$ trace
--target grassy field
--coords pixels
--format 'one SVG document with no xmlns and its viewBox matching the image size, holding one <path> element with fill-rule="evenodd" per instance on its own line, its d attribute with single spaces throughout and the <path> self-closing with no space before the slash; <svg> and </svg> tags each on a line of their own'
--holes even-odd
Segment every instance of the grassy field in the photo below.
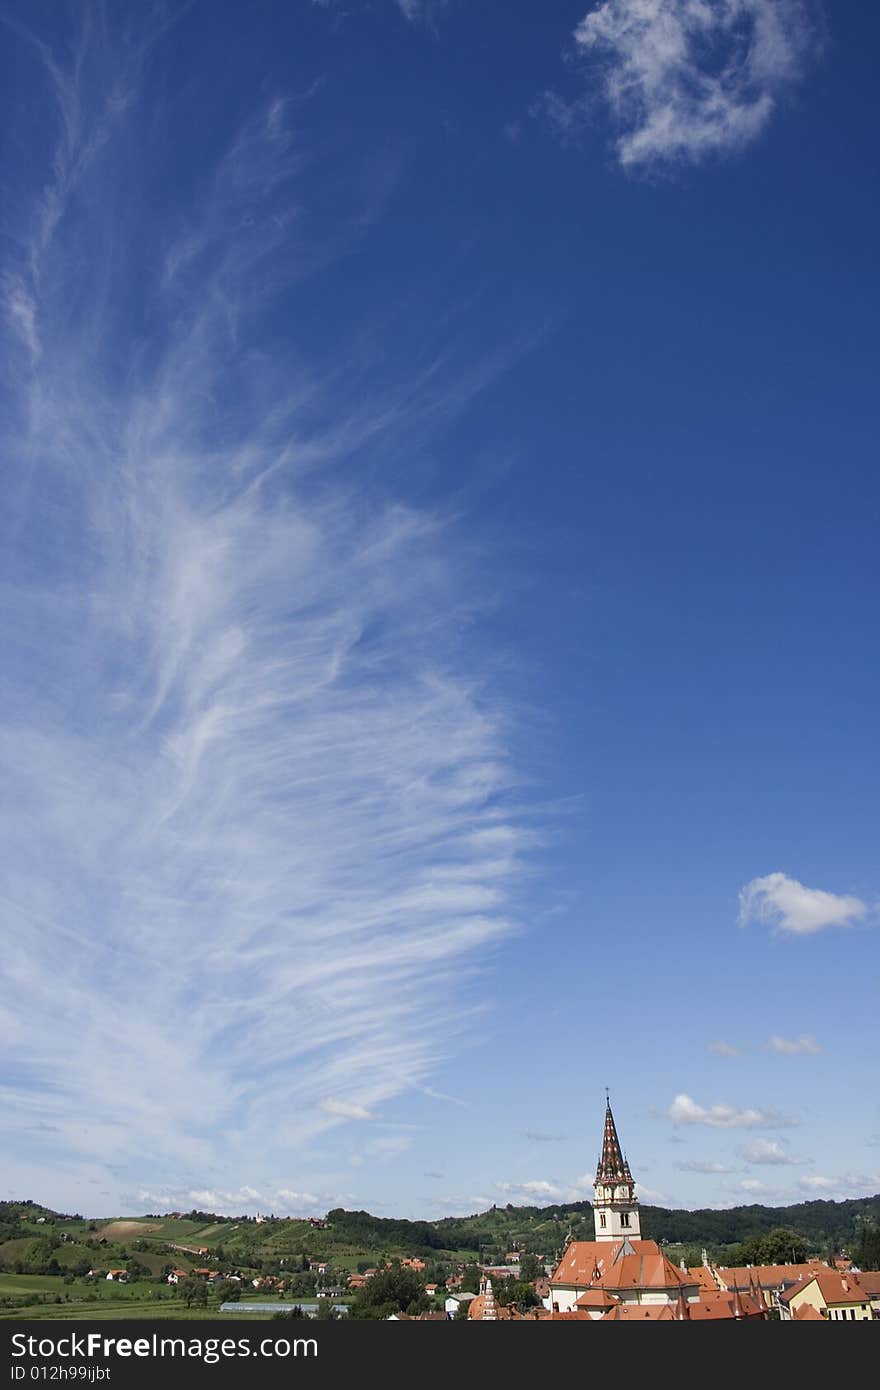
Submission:
<svg viewBox="0 0 880 1390">
<path fill-rule="evenodd" d="M 0 1274 L 0 1319 L 52 1319 L 101 1320 L 119 1318 L 184 1319 L 195 1318 L 216 1318 L 229 1321 L 231 1315 L 220 1314 L 216 1305 L 191 1309 L 171 1290 L 146 1281 L 118 1284 L 107 1280 L 87 1281 L 78 1280 L 72 1285 L 66 1285 L 57 1276 Z"/>
</svg>

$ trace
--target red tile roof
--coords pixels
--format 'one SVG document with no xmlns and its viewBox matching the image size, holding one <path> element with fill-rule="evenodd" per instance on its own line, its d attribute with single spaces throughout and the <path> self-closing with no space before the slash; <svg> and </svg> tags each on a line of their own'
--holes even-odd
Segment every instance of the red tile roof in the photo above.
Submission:
<svg viewBox="0 0 880 1390">
<path fill-rule="evenodd" d="M 600 1280 L 602 1287 L 613 1290 L 636 1289 L 663 1289 L 676 1291 L 682 1287 L 693 1287 L 690 1276 L 679 1269 L 661 1253 L 653 1254 L 647 1252 L 620 1256 L 610 1268 L 602 1274 Z"/>
<path fill-rule="evenodd" d="M 638 1304 L 619 1304 L 607 1312 L 601 1320 L 649 1320 L 653 1321 L 666 1320 L 675 1320 L 675 1314 L 673 1308 L 667 1304 L 650 1305 Z"/>
<path fill-rule="evenodd" d="M 625 1242 L 622 1238 L 615 1241 L 572 1241 L 566 1248 L 551 1278 L 551 1285 L 587 1287 L 597 1283 L 596 1270 L 600 1278 L 619 1254 Z M 643 1239 L 629 1240 L 630 1247 L 639 1255 L 662 1256 L 661 1248 L 655 1241 Z"/>
<path fill-rule="evenodd" d="M 804 1276 L 829 1267 L 817 1259 L 799 1264 L 761 1265 L 738 1267 L 719 1267 L 716 1271 L 719 1280 L 724 1288 L 748 1290 L 750 1286 L 754 1285 L 766 1290 L 777 1289 L 781 1286 L 796 1282 Z"/>
<path fill-rule="evenodd" d="M 843 1274 L 835 1270 L 824 1268 L 807 1274 L 797 1285 L 788 1289 L 781 1295 L 783 1302 L 790 1303 L 791 1299 L 812 1283 L 816 1283 L 824 1303 L 828 1306 L 845 1306 L 868 1303 L 871 1296 L 867 1290 L 862 1287 L 859 1277 L 851 1273 Z"/>
<path fill-rule="evenodd" d="M 765 1305 L 761 1299 L 748 1294 L 736 1294 L 726 1291 L 703 1291 L 698 1301 L 690 1302 L 688 1306 L 688 1318 L 693 1321 L 744 1319 L 762 1319 L 766 1312 Z"/>
<path fill-rule="evenodd" d="M 588 1309 L 593 1308 L 609 1308 L 617 1305 L 618 1300 L 604 1289 L 600 1288 L 592 1288 L 580 1295 L 576 1302 L 575 1307 Z"/>
<path fill-rule="evenodd" d="M 813 1320 L 824 1321 L 822 1313 L 813 1304 L 805 1303 L 794 1310 L 792 1315 L 794 1320 Z"/>
</svg>

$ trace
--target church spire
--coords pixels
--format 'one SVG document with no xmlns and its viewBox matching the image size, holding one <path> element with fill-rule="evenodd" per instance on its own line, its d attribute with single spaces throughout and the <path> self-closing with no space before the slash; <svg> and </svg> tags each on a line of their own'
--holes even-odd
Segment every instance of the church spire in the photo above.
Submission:
<svg viewBox="0 0 880 1390">
<path fill-rule="evenodd" d="M 615 1183 L 623 1181 L 631 1182 L 632 1178 L 628 1164 L 622 1152 L 610 1104 L 610 1099 L 606 1090 L 606 1108 L 602 1150 L 597 1169 L 596 1182 L 607 1183 Z"/>
<path fill-rule="evenodd" d="M 597 1242 L 640 1237 L 639 1212 L 634 1183 L 629 1165 L 621 1147 L 607 1091 L 602 1148 L 595 1177 L 593 1209 Z"/>
</svg>

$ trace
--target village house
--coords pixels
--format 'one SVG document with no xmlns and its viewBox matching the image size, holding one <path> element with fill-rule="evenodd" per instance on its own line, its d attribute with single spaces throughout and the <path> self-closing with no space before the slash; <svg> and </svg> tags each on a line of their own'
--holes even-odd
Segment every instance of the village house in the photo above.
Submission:
<svg viewBox="0 0 880 1390">
<path fill-rule="evenodd" d="M 824 1268 L 808 1274 L 794 1286 L 787 1289 L 779 1298 L 779 1309 L 782 1320 L 800 1320 L 800 1309 L 810 1306 L 823 1318 L 834 1321 L 870 1320 L 874 1317 L 870 1292 L 860 1283 L 860 1276 L 850 1272 L 845 1274 L 834 1269 Z"/>
<path fill-rule="evenodd" d="M 768 1309 L 777 1307 L 781 1295 L 817 1271 L 827 1270 L 828 1266 L 818 1259 L 798 1264 L 726 1267 L 722 1266 L 707 1266 L 707 1270 L 713 1279 L 717 1288 L 722 1290 L 760 1296 Z"/>
<path fill-rule="evenodd" d="M 446 1312 L 454 1317 L 460 1310 L 462 1306 L 467 1306 L 477 1295 L 471 1292 L 458 1292 L 456 1293 L 450 1293 L 446 1298 L 444 1306 Z"/>
</svg>

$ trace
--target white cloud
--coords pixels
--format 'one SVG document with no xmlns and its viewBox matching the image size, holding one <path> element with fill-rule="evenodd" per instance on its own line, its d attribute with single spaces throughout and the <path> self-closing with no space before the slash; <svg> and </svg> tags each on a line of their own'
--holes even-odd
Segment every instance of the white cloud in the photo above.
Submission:
<svg viewBox="0 0 880 1390">
<path fill-rule="evenodd" d="M 520 1183 L 502 1182 L 497 1183 L 498 1189 L 506 1194 L 517 1194 L 531 1201 L 540 1199 L 552 1202 L 564 1198 L 565 1189 L 557 1184 L 546 1180 L 532 1180 Z"/>
<path fill-rule="evenodd" d="M 202 167 L 194 205 L 153 221 L 119 196 L 119 164 L 137 172 L 133 87 L 111 104 L 119 73 L 105 52 L 113 15 L 87 33 L 69 72 L 48 54 L 63 122 L 52 171 L 35 170 L 36 204 L 4 241 L 21 294 L 2 323 L 0 448 L 22 466 L 2 474 L 7 535 L 0 570 L 5 676 L 0 733 L 6 792 L 0 812 L 4 1059 L 0 1147 L 36 1181 L 32 1136 L 50 1125 L 56 1188 L 96 1164 L 113 1166 L 117 1190 L 196 1188 L 237 1201 L 241 1174 L 271 1201 L 268 1178 L 343 1119 L 364 1120 L 428 1078 L 464 1042 L 476 969 L 516 923 L 516 887 L 527 836 L 515 822 L 507 697 L 489 695 L 478 636 L 466 636 L 482 602 L 466 539 L 442 513 L 414 508 L 361 481 L 415 432 L 442 424 L 470 389 L 439 363 L 403 384 L 371 364 L 288 359 L 275 339 L 282 309 L 295 338 L 298 314 L 285 297 L 316 262 L 338 251 L 344 214 L 334 198 L 331 228 L 313 222 L 298 176 L 308 157 L 285 123 L 285 103 L 272 100 L 238 132 L 213 171 Z M 136 301 L 150 338 L 134 343 L 126 314 Z M 269 295 L 271 352 L 260 334 Z M 307 1170 L 295 1186 L 315 1191 Z"/>
<path fill-rule="evenodd" d="M 667 1196 L 664 1192 L 650 1187 L 640 1182 L 636 1183 L 636 1193 L 639 1199 L 654 1203 L 664 1203 L 668 1200 Z"/>
<path fill-rule="evenodd" d="M 769 120 L 781 91 L 799 77 L 817 35 L 804 0 L 604 0 L 587 13 L 574 32 L 576 52 L 588 62 L 591 81 L 600 80 L 602 94 L 621 132 L 615 146 L 620 163 L 625 167 L 700 161 L 706 157 L 740 149 L 753 141 Z M 557 121 L 583 122 L 584 99 L 569 106 L 556 97 Z"/>
<path fill-rule="evenodd" d="M 741 1055 L 741 1050 L 723 1040 L 718 1040 L 707 1044 L 708 1050 L 723 1056 L 732 1057 L 736 1057 Z"/>
<path fill-rule="evenodd" d="M 752 880 L 740 892 L 739 926 L 744 926 L 753 920 L 775 923 L 780 930 L 794 934 L 811 934 L 831 926 L 850 926 L 864 918 L 868 911 L 867 904 L 855 896 L 834 894 L 824 890 L 808 888 L 779 871 Z"/>
<path fill-rule="evenodd" d="M 785 1149 L 780 1141 L 755 1140 L 741 1147 L 740 1152 L 747 1162 L 760 1165 L 779 1165 L 794 1166 L 804 1163 L 808 1160 L 791 1155 Z"/>
<path fill-rule="evenodd" d="M 319 1109 L 328 1114 L 338 1117 L 362 1121 L 370 1120 L 374 1118 L 370 1111 L 356 1103 L 337 1100 L 331 1098 L 319 1101 Z"/>
<path fill-rule="evenodd" d="M 538 1179 L 519 1182 L 509 1181 L 498 1181 L 494 1186 L 515 1204 L 532 1205 L 546 1205 L 561 1202 L 568 1203 L 590 1199 L 593 1194 L 593 1179 L 588 1173 L 570 1182 L 562 1182 L 555 1179 Z"/>
<path fill-rule="evenodd" d="M 755 1109 L 740 1109 L 722 1103 L 706 1108 L 701 1106 L 686 1094 L 678 1094 L 666 1112 L 675 1124 L 702 1125 L 721 1128 L 775 1128 L 794 1124 L 798 1122 L 773 1111 L 763 1111 Z"/>
<path fill-rule="evenodd" d="M 760 1180 L 754 1179 L 744 1179 L 739 1183 L 739 1187 L 744 1191 L 755 1194 L 762 1194 L 767 1195 L 773 1190 Z"/>
<path fill-rule="evenodd" d="M 795 1039 L 787 1039 L 774 1035 L 767 1043 L 767 1049 L 780 1054 L 791 1055 L 803 1054 L 808 1055 L 816 1055 L 822 1052 L 821 1046 L 812 1035 L 802 1035 Z"/>
<path fill-rule="evenodd" d="M 131 1197 L 131 1210 L 158 1214 L 196 1209 L 224 1216 L 253 1215 L 260 1211 L 263 1215 L 290 1216 L 321 1215 L 341 1200 L 341 1194 L 302 1192 L 280 1187 L 258 1190 L 246 1184 L 233 1191 L 210 1188 L 192 1188 L 151 1190 L 141 1189 Z"/>
<path fill-rule="evenodd" d="M 834 1178 L 823 1175 L 810 1175 L 802 1177 L 799 1181 L 799 1186 L 803 1191 L 838 1201 L 856 1197 L 873 1196 L 880 1190 L 880 1172 L 867 1173 L 851 1172 Z"/>
</svg>

